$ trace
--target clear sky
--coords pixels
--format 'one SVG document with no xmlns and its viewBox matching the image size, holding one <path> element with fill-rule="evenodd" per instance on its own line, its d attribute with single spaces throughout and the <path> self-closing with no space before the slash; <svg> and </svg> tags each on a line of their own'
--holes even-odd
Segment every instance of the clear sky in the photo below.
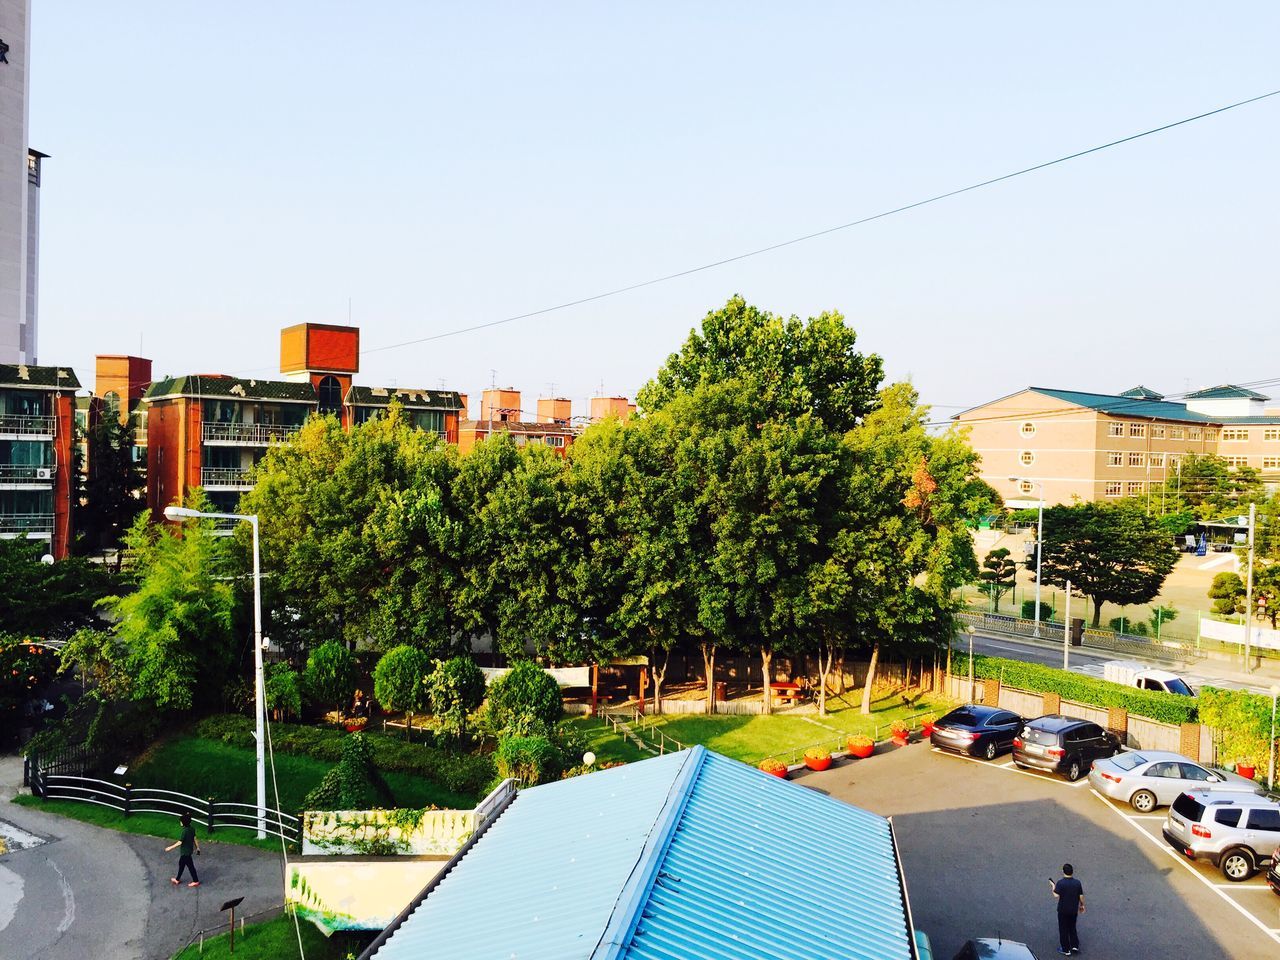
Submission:
<svg viewBox="0 0 1280 960">
<path fill-rule="evenodd" d="M 940 415 L 1033 384 L 1117 392 L 1140 382 L 1169 393 L 1218 382 L 1280 378 L 1276 225 L 1280 223 L 1280 97 L 931 207 L 658 286 L 486 331 L 378 353 L 374 348 L 546 307 L 817 230 L 1280 87 L 1280 5 L 1269 3 L 674 3 L 241 2 L 33 0 L 31 144 L 46 153 L 41 225 L 40 362 L 74 365 L 88 382 L 94 353 L 143 353 L 161 374 L 220 371 L 268 376 L 277 369 L 279 327 L 311 320 L 359 324 L 366 353 L 359 382 L 478 391 L 491 381 L 523 388 L 529 409 L 538 395 L 633 394 L 704 314 L 736 292 L 776 313 L 842 312 L 895 379 L 910 376 Z"/>
</svg>

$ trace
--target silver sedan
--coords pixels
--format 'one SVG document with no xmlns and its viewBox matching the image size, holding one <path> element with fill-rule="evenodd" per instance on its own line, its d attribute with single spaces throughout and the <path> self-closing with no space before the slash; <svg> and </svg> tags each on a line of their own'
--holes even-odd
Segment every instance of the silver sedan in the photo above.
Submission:
<svg viewBox="0 0 1280 960">
<path fill-rule="evenodd" d="M 1129 804 L 1140 813 L 1148 813 L 1160 806 L 1170 805 L 1181 793 L 1193 788 L 1263 794 L 1262 788 L 1253 781 L 1222 769 L 1208 767 L 1176 753 L 1165 751 L 1138 750 L 1121 752 L 1112 757 L 1095 761 L 1089 773 L 1090 784 L 1099 794 Z"/>
</svg>

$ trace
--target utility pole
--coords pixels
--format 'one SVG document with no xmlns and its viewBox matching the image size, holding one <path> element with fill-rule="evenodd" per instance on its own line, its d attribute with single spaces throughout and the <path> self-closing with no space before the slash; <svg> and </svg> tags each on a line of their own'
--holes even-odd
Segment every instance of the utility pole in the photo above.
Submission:
<svg viewBox="0 0 1280 960">
<path fill-rule="evenodd" d="M 1065 586 L 1064 634 L 1063 649 L 1063 670 L 1069 669 L 1069 643 L 1072 626 L 1071 621 L 1071 583 L 1068 579 Z"/>
<path fill-rule="evenodd" d="M 1250 664 L 1251 628 L 1253 613 L 1252 593 L 1253 589 L 1254 535 L 1256 516 L 1256 504 L 1251 502 L 1249 513 L 1248 536 L 1248 551 L 1246 585 L 1246 598 L 1244 644 L 1244 666 L 1246 672 L 1251 672 Z"/>
</svg>

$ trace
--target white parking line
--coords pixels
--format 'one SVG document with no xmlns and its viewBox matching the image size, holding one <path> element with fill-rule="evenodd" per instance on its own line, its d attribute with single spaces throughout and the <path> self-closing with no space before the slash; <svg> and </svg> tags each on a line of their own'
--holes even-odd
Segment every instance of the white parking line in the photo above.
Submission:
<svg viewBox="0 0 1280 960">
<path fill-rule="evenodd" d="M 1239 891 L 1249 891 L 1260 890 L 1270 892 L 1270 888 L 1264 884 L 1231 883 L 1217 883 L 1213 885 L 1220 889 Z"/>
<path fill-rule="evenodd" d="M 1137 831 L 1153 842 L 1166 855 L 1182 866 L 1193 876 L 1273 940 L 1280 944 L 1280 932 L 1266 927 L 1264 923 L 1218 888 L 1222 886 L 1207 879 L 1190 863 L 1170 848 L 1162 837 L 1158 838 L 1139 827 Z M 1125 820 L 1133 822 L 1133 818 L 1123 812 L 1107 798 L 1093 790 L 1094 795 Z M 1237 890 L 1250 888 L 1237 885 L 1225 885 L 1230 889 Z M 1256 888 L 1268 889 L 1264 885 Z"/>
<path fill-rule="evenodd" d="M 1167 819 L 1167 816 L 1157 815 L 1129 815 L 1129 819 L 1137 821 L 1138 820 L 1150 820 L 1163 821 Z"/>
</svg>

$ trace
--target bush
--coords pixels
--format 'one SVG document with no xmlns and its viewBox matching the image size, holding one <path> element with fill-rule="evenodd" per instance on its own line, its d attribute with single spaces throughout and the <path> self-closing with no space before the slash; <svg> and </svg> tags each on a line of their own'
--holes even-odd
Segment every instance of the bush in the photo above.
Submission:
<svg viewBox="0 0 1280 960">
<path fill-rule="evenodd" d="M 547 736 L 541 735 L 524 736 L 518 735 L 507 735 L 500 739 L 495 756 L 497 772 L 500 777 L 516 779 L 523 786 L 529 786 L 555 779 L 563 769 L 560 754 Z"/>
<path fill-rule="evenodd" d="M 1035 618 L 1035 599 L 1027 600 L 1023 599 L 1021 606 L 1021 618 L 1030 620 Z M 1054 619 L 1055 613 L 1052 607 L 1047 601 L 1047 599 L 1042 597 L 1040 613 L 1042 622 L 1048 622 Z"/>
<path fill-rule="evenodd" d="M 1051 667 L 994 657 L 974 655 L 974 678 L 985 679 L 999 679 L 1005 686 L 1032 691 L 1057 693 L 1064 699 L 1100 707 L 1117 707 L 1144 718 L 1172 724 L 1195 722 L 1197 715 L 1197 699 L 1163 692 L 1141 690 Z"/>
<path fill-rule="evenodd" d="M 516 663 L 510 671 L 493 682 L 488 689 L 488 706 L 490 721 L 496 730 L 524 733 L 536 728 L 538 722 L 548 727 L 557 723 L 563 712 L 562 694 L 556 681 L 533 661 L 525 660 Z"/>
<path fill-rule="evenodd" d="M 407 720 L 406 737 L 411 732 L 413 715 L 423 709 L 427 699 L 426 688 L 424 684 L 430 665 L 426 654 L 413 646 L 401 645 L 391 649 L 380 658 L 374 670 L 374 696 L 385 709 L 404 712 Z"/>
<path fill-rule="evenodd" d="M 459 656 L 442 662 L 437 660 L 434 668 L 427 680 L 427 688 L 432 712 L 442 727 L 458 737 L 463 735 L 469 715 L 481 706 L 485 696 L 486 686 L 484 674 L 470 656 Z"/>
<path fill-rule="evenodd" d="M 1271 701 L 1269 697 L 1244 691 L 1203 687 L 1199 694 L 1201 721 L 1217 731 L 1220 737 L 1218 747 L 1220 760 L 1226 764 L 1243 761 L 1265 770 L 1269 759 L 1268 742 L 1270 735 Z"/>
<path fill-rule="evenodd" d="M 284 663 L 272 663 L 265 668 L 264 687 L 267 709 L 278 712 L 283 717 L 299 717 L 302 709 L 301 682 L 298 673 Z"/>
<path fill-rule="evenodd" d="M 338 641 L 327 641 L 312 651 L 308 657 L 304 674 L 306 692 L 312 700 L 323 705 L 333 705 L 340 711 L 350 699 L 354 690 L 356 671 L 355 659 L 349 650 Z"/>
<path fill-rule="evenodd" d="M 326 773 L 320 784 L 308 794 L 304 801 L 304 808 L 311 810 L 368 810 L 376 806 L 389 807 L 393 804 L 391 792 L 374 763 L 372 747 L 362 734 L 354 733 L 344 739 L 341 759 L 336 766 Z"/>
</svg>

